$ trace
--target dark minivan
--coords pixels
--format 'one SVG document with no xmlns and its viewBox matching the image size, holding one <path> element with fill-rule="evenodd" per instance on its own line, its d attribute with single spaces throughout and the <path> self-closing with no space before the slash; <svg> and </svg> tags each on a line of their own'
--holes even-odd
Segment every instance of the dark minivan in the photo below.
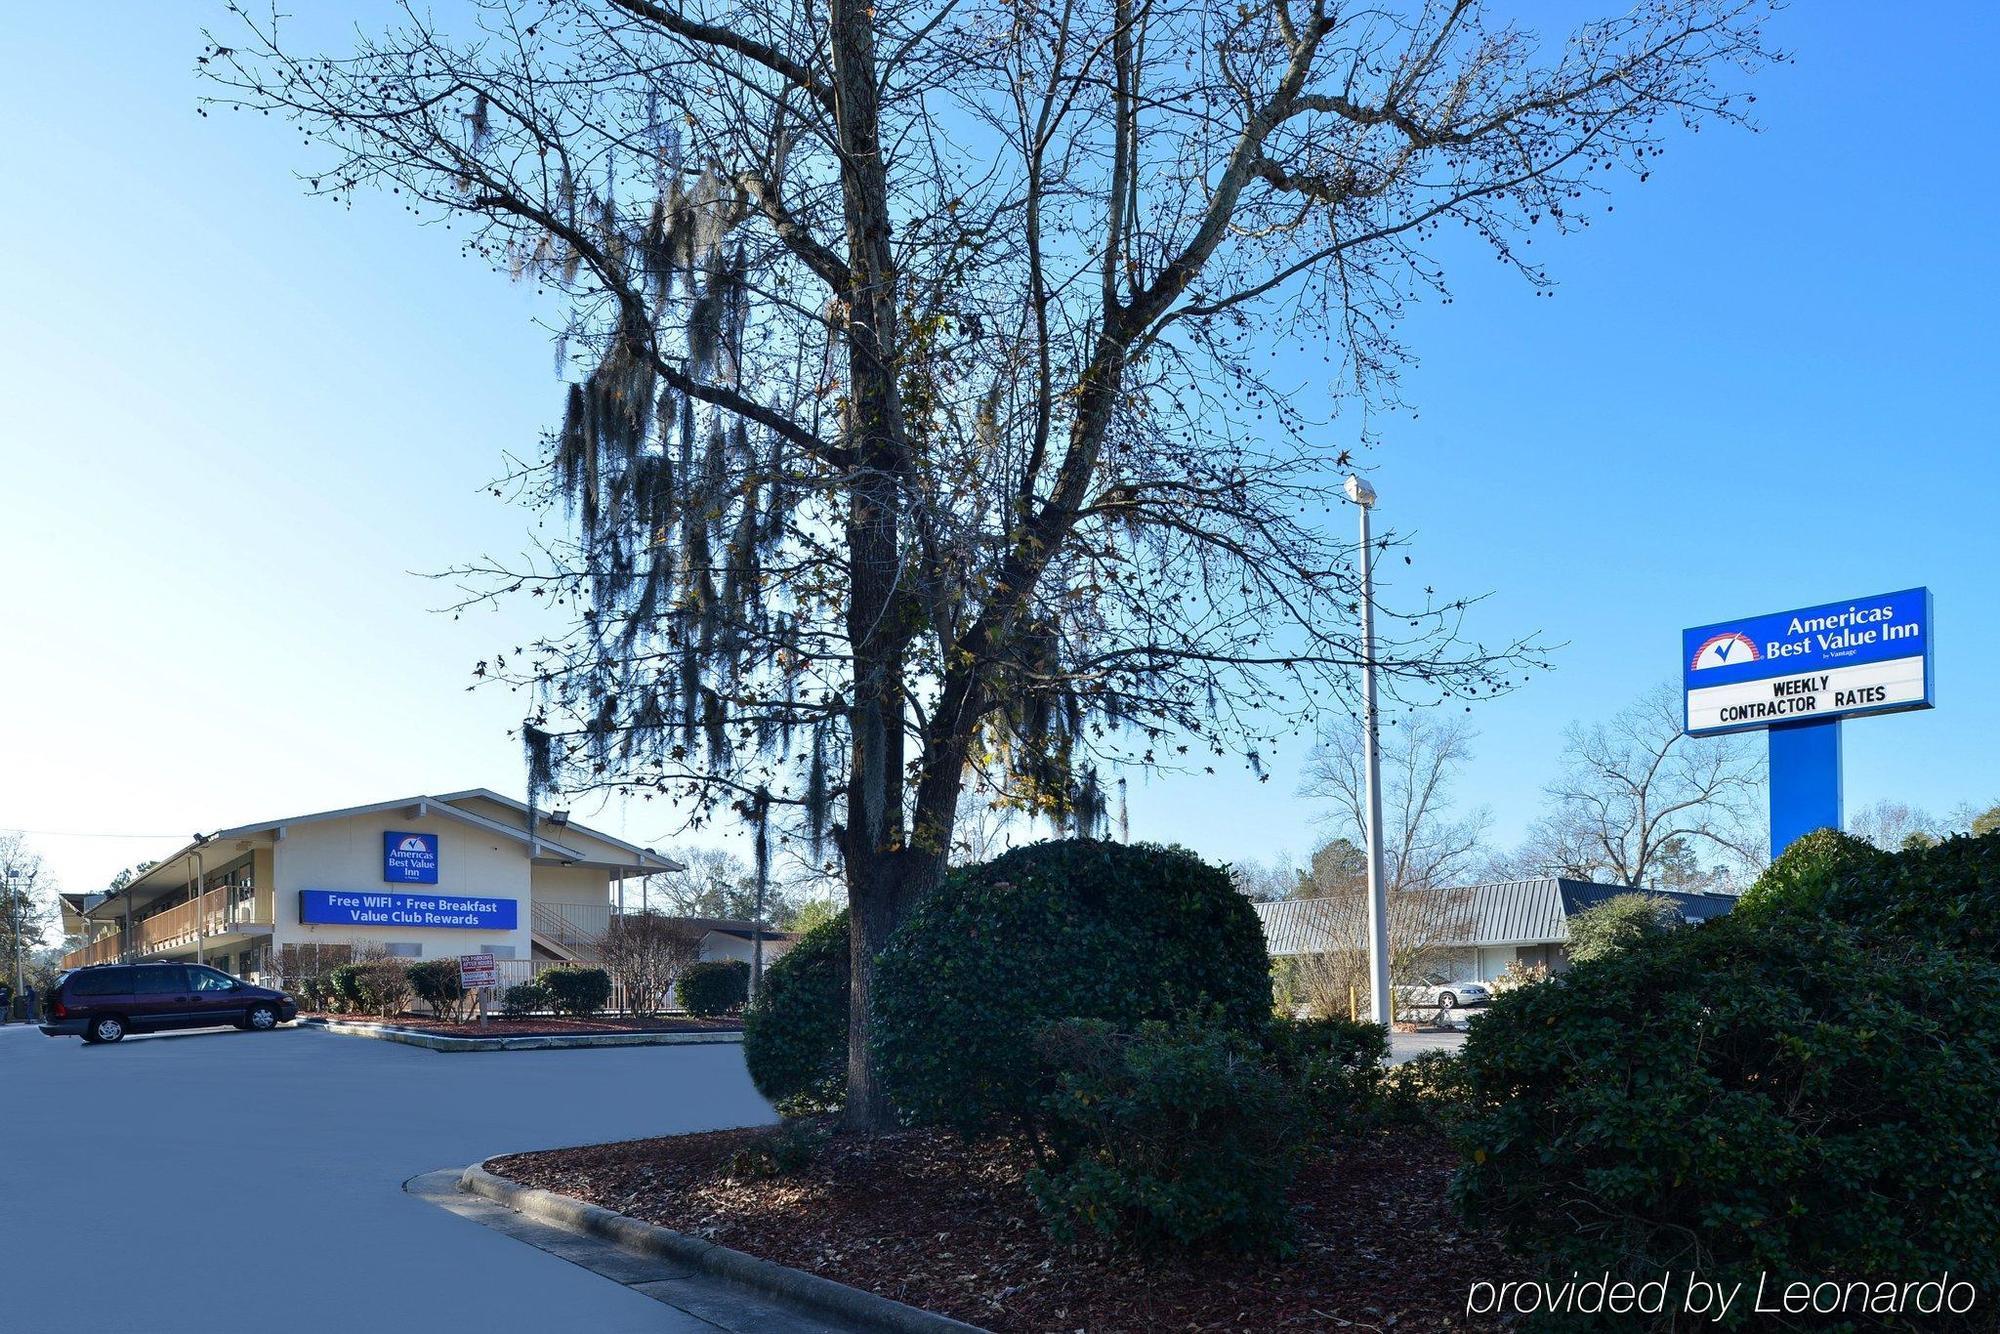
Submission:
<svg viewBox="0 0 2000 1334">
<path fill-rule="evenodd" d="M 47 1036 L 79 1036 L 87 1043 L 114 1043 L 127 1034 L 172 1029 L 232 1025 L 246 1030 L 266 1031 L 297 1017 L 296 1001 L 282 992 L 248 984 L 204 965 L 172 963 L 96 964 L 63 973 L 47 996 L 40 1030 Z"/>
</svg>

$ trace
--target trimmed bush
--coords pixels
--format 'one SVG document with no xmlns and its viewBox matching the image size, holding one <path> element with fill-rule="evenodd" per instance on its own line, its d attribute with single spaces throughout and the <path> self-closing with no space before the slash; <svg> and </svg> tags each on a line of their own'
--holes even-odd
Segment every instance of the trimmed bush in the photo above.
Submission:
<svg viewBox="0 0 2000 1334">
<path fill-rule="evenodd" d="M 767 970 L 756 1001 L 744 1012 L 744 1054 L 749 1073 L 759 1092 L 788 1117 L 836 1110 L 844 1103 L 849 1015 L 849 919 L 845 910 L 809 930 Z"/>
<path fill-rule="evenodd" d="M 1902 943 L 1961 952 L 2000 964 L 2000 833 L 1974 837 L 1956 836 L 1937 844 L 1888 854 L 1823 830 L 1793 845 L 1752 888 L 1741 908 L 1758 920 L 1775 920 L 1788 915 L 1824 915 L 1853 925 L 1871 941 L 1892 948 Z"/>
<path fill-rule="evenodd" d="M 531 981 L 508 986 L 501 995 L 501 1014 L 511 1018 L 519 1018 L 551 1008 L 551 997 L 548 989 L 537 982 Z"/>
<path fill-rule="evenodd" d="M 693 964 L 682 972 L 676 983 L 676 994 L 684 1011 L 694 1017 L 714 1017 L 740 1011 L 747 1002 L 750 965 L 742 960 L 713 960 Z"/>
<path fill-rule="evenodd" d="M 609 1002 L 612 984 L 609 973 L 602 968 L 571 964 L 561 964 L 542 969 L 535 980 L 547 994 L 550 1007 L 557 1013 L 577 1017 L 586 1017 L 599 1013 Z"/>
<path fill-rule="evenodd" d="M 1864 841 L 1831 829 L 1821 829 L 1799 838 L 1774 860 L 1743 895 L 1734 910 L 1734 915 L 1762 920 L 1780 912 L 1824 912 L 1836 882 L 1854 875 L 1874 880 L 1884 872 L 1891 857 Z"/>
<path fill-rule="evenodd" d="M 1503 995 L 1471 1030 L 1461 1056 L 1471 1112 L 1455 1136 L 1467 1158 L 1453 1192 L 1471 1220 L 1497 1224 L 1514 1247 L 1545 1257 L 1552 1275 L 1611 1273 L 1614 1278 L 1651 1279 L 1667 1268 L 1699 1270 L 1706 1280 L 1755 1284 L 1759 1272 L 1895 1280 L 1931 1279 L 1944 1269 L 1991 1292 L 2000 1279 L 2000 975 L 1993 963 L 1905 942 L 1899 948 L 1827 919 L 1787 913 L 1768 923 L 1731 917 L 1645 941 L 1614 957 L 1576 966 L 1556 981 Z"/>
<path fill-rule="evenodd" d="M 1389 1124 L 1426 1125 L 1448 1128 L 1460 1123 L 1470 1110 L 1469 1093 L 1464 1063 L 1451 1053 L 1433 1050 L 1385 1069 L 1378 1085 L 1374 1107 L 1378 1119 Z"/>
<path fill-rule="evenodd" d="M 1281 1017 L 1273 1020 L 1265 1037 L 1265 1048 L 1274 1071 L 1301 1095 L 1311 1113 L 1311 1131 L 1321 1137 L 1350 1130 L 1371 1113 L 1384 1076 L 1389 1046 L 1387 1029 L 1375 1023 L 1334 1018 L 1297 1020 Z"/>
<path fill-rule="evenodd" d="M 1624 951 L 1639 941 L 1663 934 L 1686 924 L 1672 900 L 1638 891 L 1612 896 L 1576 914 L 1568 923 L 1569 937 L 1567 955 L 1571 963 L 1588 962 Z"/>
<path fill-rule="evenodd" d="M 1034 1033 L 1050 1022 L 1073 1018 L 1102 1019 L 1128 1031 L 1144 1021 L 1215 1009 L 1219 1024 L 1248 1038 L 1261 1036 L 1271 1012 L 1269 963 L 1256 913 L 1223 871 L 1184 849 L 1070 839 L 1017 849 L 989 863 L 955 872 L 910 914 L 876 964 L 873 999 L 875 1035 L 886 1091 L 901 1113 L 912 1122 L 951 1126 L 968 1135 L 1032 1117 L 1046 1088 L 1034 1051 Z"/>
<path fill-rule="evenodd" d="M 355 961 L 336 966 L 327 973 L 329 994 L 341 1013 L 359 1013 L 364 1009 L 359 980 L 363 966 Z"/>
<path fill-rule="evenodd" d="M 1073 1020 L 1046 1027 L 1036 1046 L 1054 1087 L 1042 1102 L 1042 1130 L 1058 1165 L 1030 1171 L 1027 1186 L 1057 1238 L 1147 1251 L 1170 1248 L 1243 1252 L 1287 1251 L 1290 1233 L 1286 1190 L 1304 1154 L 1306 1110 L 1294 1089 L 1271 1068 L 1258 1046 L 1238 1030 L 1195 1021 L 1147 1022 L 1125 1035 L 1103 1021 Z"/>
<path fill-rule="evenodd" d="M 353 983 L 360 1010 L 388 1018 L 398 1015 L 407 1004 L 412 994 L 408 972 L 401 960 L 389 956 L 365 960 L 354 966 Z"/>
<path fill-rule="evenodd" d="M 417 1000 L 429 1005 L 435 1015 L 448 1022 L 459 1022 L 464 1016 L 469 997 L 462 986 L 459 964 L 455 958 L 440 958 L 409 964 L 406 970 L 409 985 Z"/>
</svg>

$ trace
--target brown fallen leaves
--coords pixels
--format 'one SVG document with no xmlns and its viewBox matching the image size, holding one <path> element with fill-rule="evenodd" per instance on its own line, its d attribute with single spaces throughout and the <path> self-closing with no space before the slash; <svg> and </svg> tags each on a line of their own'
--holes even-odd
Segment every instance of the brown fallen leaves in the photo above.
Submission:
<svg viewBox="0 0 2000 1334">
<path fill-rule="evenodd" d="M 1444 1199 L 1454 1156 L 1435 1134 L 1404 1129 L 1367 1135 L 1313 1161 L 1294 1189 L 1297 1251 L 1287 1259 L 1216 1256 L 1138 1258 L 1059 1247 L 1050 1240 L 1022 1183 L 1030 1158 L 1020 1143 L 967 1146 L 948 1134 L 912 1131 L 871 1139 L 834 1137 L 802 1172 L 776 1176 L 732 1176 L 732 1158 L 768 1131 L 738 1130 L 507 1156 L 488 1164 L 500 1175 L 592 1202 L 762 1257 L 1000 1331 L 1396 1330 L 1415 1334 L 1494 1326 L 1463 1315 L 1470 1282 L 1520 1275 L 1493 1237 L 1464 1230 Z"/>
</svg>

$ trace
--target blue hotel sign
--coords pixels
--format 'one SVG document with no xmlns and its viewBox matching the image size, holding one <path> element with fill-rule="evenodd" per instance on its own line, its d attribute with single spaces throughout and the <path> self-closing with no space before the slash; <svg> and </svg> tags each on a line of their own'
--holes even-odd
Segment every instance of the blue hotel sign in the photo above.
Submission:
<svg viewBox="0 0 2000 1334">
<path fill-rule="evenodd" d="M 518 927 L 518 903 L 515 899 L 460 895 L 314 890 L 300 890 L 299 920 L 303 923 L 369 927 L 453 928 L 510 931 Z"/>
<path fill-rule="evenodd" d="M 437 884 L 439 863 L 438 835 L 431 833 L 414 833 L 389 831 L 383 833 L 383 881 L 394 884 Z"/>
<path fill-rule="evenodd" d="M 1931 598 L 1928 589 L 1918 588 L 1883 595 L 1712 624 L 1683 631 L 1682 663 L 1688 733 L 1698 735 L 1834 721 L 1846 716 L 1932 707 L 1933 702 Z"/>
</svg>

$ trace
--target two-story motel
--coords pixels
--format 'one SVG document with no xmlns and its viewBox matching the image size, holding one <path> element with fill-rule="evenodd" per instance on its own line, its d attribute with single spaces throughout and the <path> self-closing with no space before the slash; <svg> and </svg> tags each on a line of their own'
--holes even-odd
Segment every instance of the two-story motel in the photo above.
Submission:
<svg viewBox="0 0 2000 1334">
<path fill-rule="evenodd" d="M 64 966 L 143 959 L 202 961 L 248 979 L 265 976 L 289 946 L 371 947 L 410 959 L 493 953 L 508 981 L 521 979 L 538 963 L 584 958 L 623 900 L 626 879 L 684 869 L 667 857 L 573 822 L 562 812 L 532 814 L 524 804 L 484 788 L 439 795 L 423 795 L 227 828 L 194 840 L 107 895 L 64 895 L 64 927 L 88 942 L 65 957 Z"/>
</svg>

